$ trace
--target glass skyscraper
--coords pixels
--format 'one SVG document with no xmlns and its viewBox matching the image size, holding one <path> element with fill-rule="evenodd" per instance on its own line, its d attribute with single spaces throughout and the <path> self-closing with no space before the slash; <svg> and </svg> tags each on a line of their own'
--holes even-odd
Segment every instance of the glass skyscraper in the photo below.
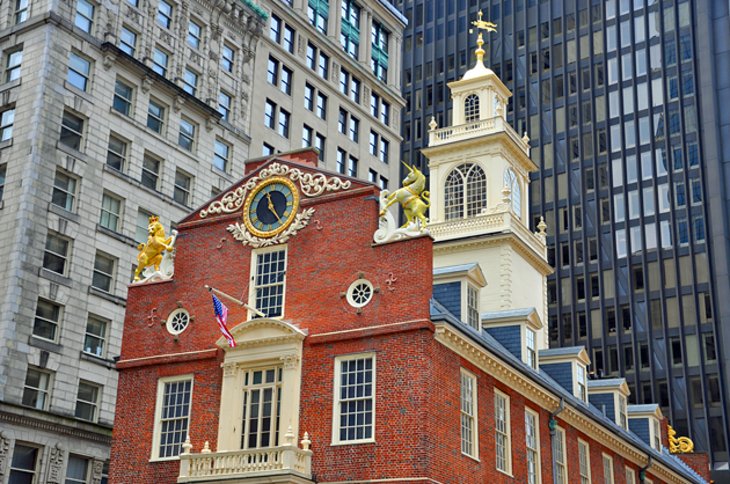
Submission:
<svg viewBox="0 0 730 484">
<path fill-rule="evenodd" d="M 728 475 L 729 397 L 727 379 L 730 369 L 730 286 L 728 257 L 730 250 L 730 23 L 727 0 L 403 0 L 398 5 L 410 22 L 404 34 L 403 89 L 407 104 L 403 117 L 403 160 L 427 170 L 419 150 L 427 145 L 429 120 L 434 116 L 439 126 L 451 124 L 448 82 L 459 79 L 472 63 L 470 24 L 482 9 L 485 18 L 498 24 L 498 32 L 487 35 L 487 65 L 497 73 L 513 93 L 508 110 L 508 121 L 531 138 L 531 157 L 542 169 L 532 177 L 530 200 L 532 214 L 543 214 L 548 225 L 549 258 L 555 269 L 548 286 L 550 345 L 587 345 L 595 374 L 626 376 L 633 403 L 658 402 L 679 435 L 690 435 L 699 451 L 709 451 L 717 477 Z"/>
</svg>

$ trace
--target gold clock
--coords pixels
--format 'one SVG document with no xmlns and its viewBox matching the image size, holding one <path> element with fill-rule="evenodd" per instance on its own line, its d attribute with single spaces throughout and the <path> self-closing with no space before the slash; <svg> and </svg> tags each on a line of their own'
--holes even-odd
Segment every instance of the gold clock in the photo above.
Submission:
<svg viewBox="0 0 730 484">
<path fill-rule="evenodd" d="M 243 220 L 246 227 L 253 235 L 264 238 L 273 237 L 282 232 L 294 221 L 299 207 L 300 196 L 295 184 L 287 178 L 281 177 L 273 177 L 265 180 L 253 189 L 245 201 L 243 213 Z"/>
</svg>

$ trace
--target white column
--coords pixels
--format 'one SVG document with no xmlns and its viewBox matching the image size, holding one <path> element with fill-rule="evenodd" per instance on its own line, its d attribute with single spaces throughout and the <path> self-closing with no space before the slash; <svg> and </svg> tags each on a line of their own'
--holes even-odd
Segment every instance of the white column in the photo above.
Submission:
<svg viewBox="0 0 730 484">
<path fill-rule="evenodd" d="M 402 62 L 401 58 L 402 54 L 401 52 L 402 46 L 402 37 L 392 34 L 394 42 L 390 42 L 389 49 L 389 63 L 388 70 L 389 84 L 394 87 L 399 91 L 401 87 L 401 66 Z"/>
<path fill-rule="evenodd" d="M 280 357 L 283 363 L 281 389 L 281 402 L 279 426 L 279 435 L 284 437 L 290 425 L 296 441 L 299 437 L 299 415 L 300 399 L 301 377 L 301 355 L 297 353 L 291 353 Z M 280 445 L 285 443 L 280 439 Z"/>
<path fill-rule="evenodd" d="M 243 423 L 243 403 L 242 399 L 243 377 L 243 373 L 240 367 L 235 363 L 223 363 L 223 378 L 221 390 L 221 400 L 219 418 L 218 440 L 216 451 L 235 450 L 240 449 L 240 441 Z"/>
<path fill-rule="evenodd" d="M 360 21 L 363 26 L 360 33 L 362 57 L 360 59 L 367 69 L 370 69 L 372 50 L 371 34 L 372 28 L 372 9 L 364 7 L 362 13 L 364 18 Z"/>
<path fill-rule="evenodd" d="M 342 16 L 341 11 L 341 5 L 340 0 L 330 0 L 329 5 L 328 28 L 328 36 L 335 42 L 339 44 L 339 39 L 341 27 Z"/>
</svg>

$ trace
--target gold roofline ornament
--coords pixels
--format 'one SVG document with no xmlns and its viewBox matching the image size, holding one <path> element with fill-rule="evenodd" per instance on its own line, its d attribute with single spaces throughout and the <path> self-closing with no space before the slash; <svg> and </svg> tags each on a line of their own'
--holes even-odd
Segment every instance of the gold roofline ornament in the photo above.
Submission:
<svg viewBox="0 0 730 484">
<path fill-rule="evenodd" d="M 497 25 L 494 23 L 483 19 L 483 13 L 480 9 L 477 15 L 477 20 L 470 22 L 478 31 L 479 29 L 477 40 L 477 48 L 475 51 L 478 63 L 483 63 L 483 60 L 485 52 L 482 47 L 484 43 L 482 31 L 491 32 L 497 32 Z M 473 29 L 469 29 L 469 33 L 473 33 Z"/>
<path fill-rule="evenodd" d="M 692 453 L 694 450 L 694 445 L 693 441 L 689 438 L 685 436 L 677 437 L 676 435 L 677 431 L 673 429 L 671 425 L 668 425 L 668 435 L 669 447 L 670 453 L 674 454 L 681 453 Z"/>
<path fill-rule="evenodd" d="M 147 242 L 139 244 L 137 248 L 140 251 L 137 257 L 138 265 L 134 274 L 134 282 L 145 282 L 151 280 L 163 280 L 170 279 L 173 274 L 173 257 L 174 243 L 178 232 L 173 229 L 171 237 L 166 237 L 164 226 L 160 222 L 158 216 L 153 215 L 149 217 L 148 234 Z M 153 272 L 145 270 L 151 266 L 155 267 Z"/>
<path fill-rule="evenodd" d="M 425 214 L 430 205 L 429 192 L 425 190 L 426 184 L 426 176 L 415 167 L 402 162 L 409 171 L 408 175 L 403 179 L 402 187 L 392 193 L 387 190 L 381 190 L 380 195 L 379 229 L 374 233 L 374 242 L 379 243 L 385 243 L 409 237 L 418 236 L 427 233 L 426 227 L 429 222 Z M 396 228 L 395 218 L 388 209 L 397 202 L 401 205 L 407 220 L 400 228 Z"/>
</svg>

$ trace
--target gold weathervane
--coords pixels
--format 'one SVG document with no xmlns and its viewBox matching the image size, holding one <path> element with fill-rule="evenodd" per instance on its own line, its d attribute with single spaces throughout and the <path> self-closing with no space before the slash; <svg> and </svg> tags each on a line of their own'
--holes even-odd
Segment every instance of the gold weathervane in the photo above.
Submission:
<svg viewBox="0 0 730 484">
<path fill-rule="evenodd" d="M 475 28 L 479 30 L 477 41 L 478 46 L 475 52 L 477 57 L 478 62 L 483 62 L 483 59 L 485 52 L 482 47 L 484 43 L 482 32 L 482 30 L 488 32 L 497 32 L 497 25 L 494 23 L 483 19 L 483 12 L 480 10 L 477 15 L 477 19 L 471 23 Z M 470 29 L 469 32 L 472 33 L 474 29 Z"/>
</svg>

